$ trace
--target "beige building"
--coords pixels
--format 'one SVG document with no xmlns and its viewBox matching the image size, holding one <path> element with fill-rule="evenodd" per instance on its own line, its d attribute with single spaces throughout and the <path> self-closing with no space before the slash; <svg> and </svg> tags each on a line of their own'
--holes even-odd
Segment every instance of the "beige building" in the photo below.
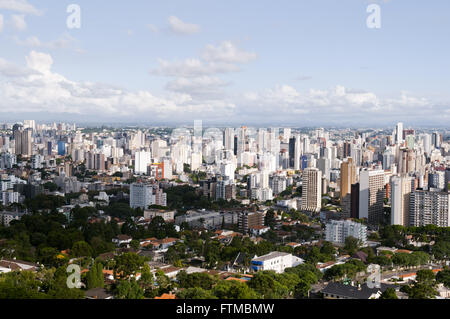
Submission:
<svg viewBox="0 0 450 319">
<path fill-rule="evenodd" d="M 351 213 L 351 186 L 356 183 L 356 166 L 353 162 L 353 158 L 349 158 L 341 164 L 340 181 L 340 197 L 342 209 L 342 213 L 344 217 L 350 217 Z"/>
<path fill-rule="evenodd" d="M 173 210 L 167 210 L 169 211 L 164 210 L 154 209 L 144 210 L 144 218 L 147 219 L 152 219 L 159 216 L 160 217 L 161 217 L 167 222 L 173 222 L 175 219 L 175 211 Z"/>
</svg>

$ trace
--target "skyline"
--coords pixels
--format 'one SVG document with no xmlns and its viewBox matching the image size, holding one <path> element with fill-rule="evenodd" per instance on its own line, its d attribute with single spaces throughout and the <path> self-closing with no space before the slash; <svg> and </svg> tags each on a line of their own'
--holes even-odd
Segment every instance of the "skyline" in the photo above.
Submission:
<svg viewBox="0 0 450 319">
<path fill-rule="evenodd" d="M 70 29 L 66 26 L 68 2 L 0 0 L 0 115 L 1 123 L 31 118 L 41 121 L 60 121 L 99 124 L 156 124 L 175 125 L 201 119 L 207 125 L 266 124 L 299 127 L 389 127 L 400 121 L 415 127 L 447 127 L 450 113 L 447 76 L 449 44 L 441 40 L 448 36 L 449 23 L 444 17 L 450 6 L 444 0 L 426 4 L 418 1 L 345 1 L 338 4 L 331 1 L 310 1 L 273 3 L 269 1 L 241 3 L 235 1 L 220 3 L 171 1 L 167 3 L 137 1 L 132 7 L 123 3 L 76 1 L 81 9 L 81 29 Z M 381 29 L 369 29 L 366 24 L 367 6 L 377 2 L 381 9 Z"/>
<path fill-rule="evenodd" d="M 355 125 L 351 126 L 337 125 L 300 125 L 293 123 L 282 123 L 282 124 L 270 122 L 264 123 L 261 122 L 253 124 L 245 123 L 236 123 L 216 122 L 199 120 L 172 122 L 168 124 L 164 123 L 127 122 L 90 122 L 68 121 L 55 119 L 39 120 L 29 118 L 25 119 L 21 118 L 16 120 L 0 122 L 0 125 L 12 127 L 14 123 L 23 125 L 27 121 L 32 121 L 38 125 L 65 124 L 74 124 L 78 128 L 94 128 L 117 129 L 156 129 L 160 128 L 167 129 L 187 128 L 192 129 L 195 127 L 195 122 L 200 121 L 202 126 L 203 130 L 213 128 L 223 129 L 228 128 L 238 129 L 242 127 L 246 127 L 257 130 L 260 129 L 291 129 L 303 131 L 304 130 L 314 130 L 319 129 L 345 131 L 376 131 L 385 132 L 391 130 L 394 125 L 380 125 L 376 126 L 366 125 Z M 445 124 L 440 126 L 430 125 L 413 125 L 409 123 L 397 122 L 403 124 L 405 129 L 413 129 L 422 132 L 440 131 L 444 133 L 444 137 L 449 131 Z"/>
</svg>

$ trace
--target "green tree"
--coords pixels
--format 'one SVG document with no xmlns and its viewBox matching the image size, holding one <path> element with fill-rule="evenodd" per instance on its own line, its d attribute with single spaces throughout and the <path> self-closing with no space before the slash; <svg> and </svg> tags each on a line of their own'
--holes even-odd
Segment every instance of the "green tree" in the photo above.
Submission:
<svg viewBox="0 0 450 319">
<path fill-rule="evenodd" d="M 87 242 L 83 241 L 79 241 L 75 243 L 74 243 L 71 250 L 71 254 L 75 257 L 88 257 L 92 256 L 92 249 L 90 245 Z"/>
<path fill-rule="evenodd" d="M 311 285 L 308 281 L 302 280 L 296 285 L 294 292 L 294 297 L 297 299 L 301 299 L 309 297 L 309 292 L 311 289 Z"/>
<path fill-rule="evenodd" d="M 137 240 L 132 240 L 130 243 L 130 247 L 136 250 L 138 250 L 140 246 L 140 242 Z"/>
<path fill-rule="evenodd" d="M 139 285 L 137 281 L 133 280 L 120 280 L 116 287 L 116 293 L 118 298 L 121 299 L 132 299 L 134 300 L 139 299 L 143 299 L 144 297 L 144 291 Z"/>
<path fill-rule="evenodd" d="M 219 299 L 257 299 L 257 294 L 245 283 L 237 281 L 222 281 L 216 285 L 213 289 L 213 294 Z"/>
<path fill-rule="evenodd" d="M 265 225 L 270 227 L 272 228 L 274 227 L 276 222 L 275 217 L 275 211 L 273 209 L 269 209 L 266 214 L 264 220 Z"/>
<path fill-rule="evenodd" d="M 190 288 L 184 289 L 180 291 L 176 295 L 178 299 L 199 299 L 203 300 L 210 299 L 217 299 L 217 297 L 211 292 L 213 291 L 206 290 L 202 288 L 196 287 L 192 287 L 194 288 Z"/>
<path fill-rule="evenodd" d="M 380 299 L 398 299 L 398 297 L 394 288 L 388 288 L 381 294 Z"/>
<path fill-rule="evenodd" d="M 170 283 L 170 280 L 165 274 L 162 270 L 158 270 L 155 275 L 157 284 L 159 289 L 165 290 L 169 287 Z"/>
<path fill-rule="evenodd" d="M 144 263 L 144 259 L 140 256 L 134 253 L 126 253 L 119 255 L 114 258 L 115 262 L 114 271 L 115 276 L 119 275 L 121 279 L 129 278 L 131 275 L 135 275 L 137 271 L 138 271 L 143 267 Z"/>
<path fill-rule="evenodd" d="M 345 239 L 345 243 L 344 250 L 347 251 L 348 254 L 352 255 L 356 252 L 359 247 L 359 241 L 357 238 L 350 236 Z"/>
<path fill-rule="evenodd" d="M 435 275 L 432 270 L 419 270 L 417 272 L 416 279 L 413 285 L 405 289 L 410 299 L 433 299 L 437 296 L 437 291 L 435 290 L 436 284 Z"/>
<path fill-rule="evenodd" d="M 447 288 L 450 288 L 450 269 L 447 268 L 437 273 L 436 278 L 437 281 L 444 284 Z"/>
</svg>

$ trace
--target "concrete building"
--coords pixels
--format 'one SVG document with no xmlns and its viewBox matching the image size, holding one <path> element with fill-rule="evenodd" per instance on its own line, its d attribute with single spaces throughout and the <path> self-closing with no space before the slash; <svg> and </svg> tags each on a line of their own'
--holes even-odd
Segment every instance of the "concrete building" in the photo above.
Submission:
<svg viewBox="0 0 450 319">
<path fill-rule="evenodd" d="M 319 213 L 321 208 L 322 182 L 322 174 L 320 170 L 316 168 L 308 168 L 304 170 L 302 178 L 302 202 L 301 209 L 307 211 L 315 212 Z"/>
<path fill-rule="evenodd" d="M 304 262 L 302 259 L 287 253 L 275 251 L 263 256 L 253 258 L 251 262 L 251 269 L 256 272 L 261 271 L 274 271 L 277 273 L 283 273 L 286 268 L 290 268 L 298 266 Z"/>
<path fill-rule="evenodd" d="M 347 218 L 351 216 L 351 186 L 356 183 L 356 166 L 353 162 L 353 158 L 347 158 L 346 162 L 345 160 L 341 165 L 340 182 L 340 197 L 342 209 L 342 215 Z"/>
<path fill-rule="evenodd" d="M 137 208 L 139 207 L 143 209 L 149 208 L 147 207 L 150 206 L 152 202 L 152 186 L 150 185 L 138 183 L 134 183 L 130 185 L 130 207 L 133 208 Z"/>
<path fill-rule="evenodd" d="M 367 226 L 360 223 L 355 222 L 348 220 L 330 220 L 326 225 L 326 229 L 325 233 L 326 237 L 326 241 L 332 242 L 334 244 L 341 245 L 345 244 L 345 240 L 349 237 L 353 237 L 359 240 L 362 246 L 365 246 L 367 243 Z"/>
<path fill-rule="evenodd" d="M 383 170 L 373 170 L 363 169 L 360 174 L 360 183 L 359 190 L 360 194 L 359 199 L 359 217 L 368 219 L 370 224 L 378 224 L 383 221 L 384 209 L 385 187 L 385 178 Z"/>
<path fill-rule="evenodd" d="M 264 224 L 264 214 L 261 212 L 254 212 L 244 211 L 246 212 L 241 212 L 239 215 L 238 223 L 239 229 L 243 234 L 249 233 L 251 228 L 253 228 L 257 226 L 263 226 Z"/>
<path fill-rule="evenodd" d="M 136 152 L 135 155 L 135 174 L 142 175 L 148 174 L 147 173 L 147 168 L 148 166 L 151 162 L 151 156 L 150 152 L 147 152 L 143 151 L 141 152 Z"/>
<path fill-rule="evenodd" d="M 183 215 L 177 216 L 175 219 L 175 225 L 181 225 L 182 223 L 186 223 L 193 227 L 200 227 L 209 229 L 213 229 L 220 228 L 224 224 L 237 224 L 239 219 L 238 213 L 232 212 L 224 212 L 224 213 L 213 211 L 208 211 L 204 210 L 200 211 L 196 211 L 192 210 Z"/>
<path fill-rule="evenodd" d="M 20 126 L 16 125 L 14 127 L 15 152 L 15 154 L 24 156 L 29 157 L 32 155 L 32 129 L 24 129 Z"/>
<path fill-rule="evenodd" d="M 152 219 L 159 216 L 160 217 L 162 217 L 166 222 L 170 222 L 175 220 L 175 211 L 173 210 L 166 211 L 166 210 L 151 209 L 149 210 L 145 210 L 144 213 L 144 218 L 149 219 L 149 218 Z"/>
<path fill-rule="evenodd" d="M 434 225 L 440 227 L 450 227 L 450 207 L 449 203 L 450 199 L 450 193 L 446 192 L 417 190 L 411 194 L 410 201 L 410 225 L 418 227 L 429 225 Z"/>
<path fill-rule="evenodd" d="M 410 196 L 412 189 L 412 178 L 404 176 L 401 177 L 397 176 L 392 177 L 390 182 L 391 202 L 391 225 L 396 225 L 409 226 L 410 224 L 409 217 L 410 219 Z"/>
</svg>

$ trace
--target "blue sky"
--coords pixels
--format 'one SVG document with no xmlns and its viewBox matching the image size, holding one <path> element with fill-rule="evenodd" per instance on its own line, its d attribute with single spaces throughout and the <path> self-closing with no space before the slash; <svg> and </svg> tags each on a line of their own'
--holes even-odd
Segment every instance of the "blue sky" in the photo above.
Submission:
<svg viewBox="0 0 450 319">
<path fill-rule="evenodd" d="M 265 123 L 303 125 L 380 125 L 403 121 L 412 125 L 446 125 L 449 119 L 450 19 L 450 3 L 445 0 L 428 1 L 406 0 L 375 1 L 355 0 L 208 1 L 204 0 L 150 1 L 108 1 L 0 0 L 0 119 L 20 119 L 27 116 L 83 121 L 114 121 L 168 123 L 201 119 L 205 122 Z M 377 2 L 381 9 L 381 29 L 368 29 L 366 6 Z M 81 29 L 68 29 L 66 8 L 73 2 L 81 7 Z"/>
</svg>

